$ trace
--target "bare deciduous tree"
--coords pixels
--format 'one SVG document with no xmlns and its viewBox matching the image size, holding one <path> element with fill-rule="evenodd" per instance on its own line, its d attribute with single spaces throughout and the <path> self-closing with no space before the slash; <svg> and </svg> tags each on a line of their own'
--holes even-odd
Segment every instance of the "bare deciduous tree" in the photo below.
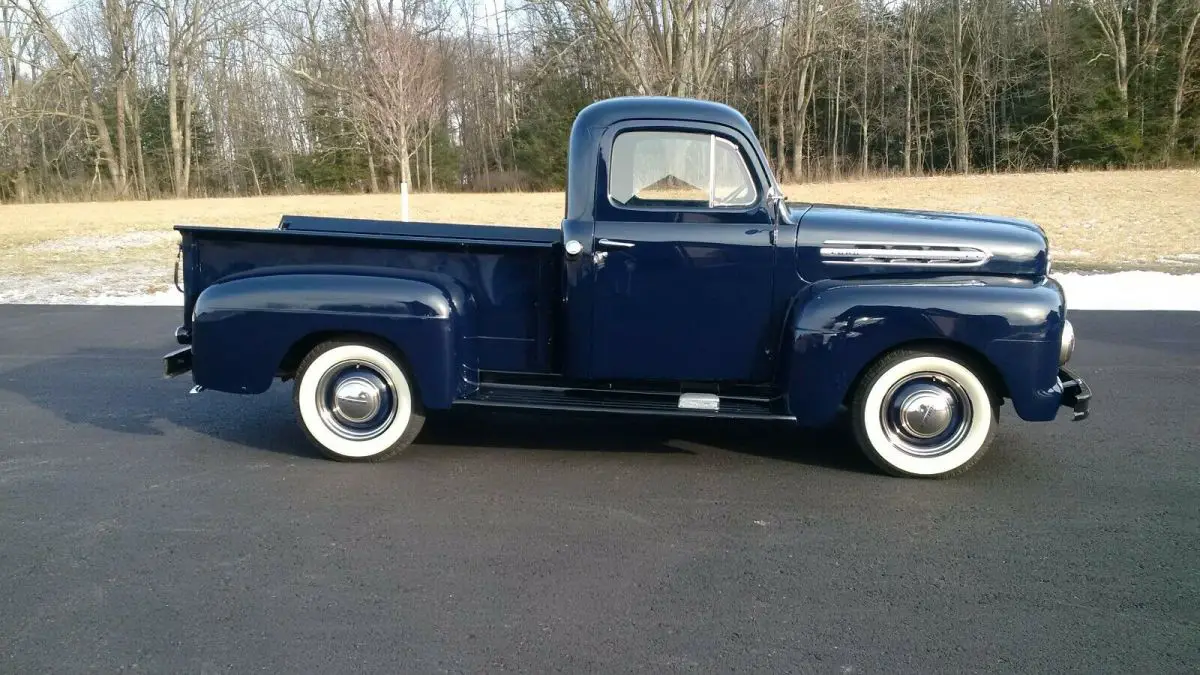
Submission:
<svg viewBox="0 0 1200 675">
<path fill-rule="evenodd" d="M 382 147 L 399 166 L 401 182 L 412 185 L 411 159 L 425 138 L 418 138 L 418 129 L 429 129 L 429 117 L 438 107 L 441 81 L 439 77 L 441 62 L 434 45 L 423 38 L 414 23 L 406 19 L 382 17 L 367 24 L 365 48 L 365 63 L 362 72 L 361 107 Z"/>
</svg>

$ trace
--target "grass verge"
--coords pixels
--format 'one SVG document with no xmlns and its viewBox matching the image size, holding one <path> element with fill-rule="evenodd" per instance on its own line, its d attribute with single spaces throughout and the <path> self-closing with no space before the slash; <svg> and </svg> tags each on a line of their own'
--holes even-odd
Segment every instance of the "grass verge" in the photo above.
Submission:
<svg viewBox="0 0 1200 675">
<path fill-rule="evenodd" d="M 1015 174 L 861 180 L 785 186 L 790 201 L 971 212 L 1027 218 L 1044 227 L 1051 241 L 1056 269 L 1086 271 L 1137 269 L 1192 272 L 1200 269 L 1200 170 L 1143 171 Z M 399 215 L 399 196 L 391 195 L 331 195 L 172 200 L 136 202 L 0 205 L 0 279 L 34 279 L 51 273 L 84 275 L 118 268 L 161 269 L 161 285 L 169 283 L 176 238 L 170 227 L 182 223 L 251 227 L 274 227 L 282 214 L 298 214 L 393 219 Z M 413 194 L 409 212 L 413 220 L 556 227 L 563 213 L 563 193 L 450 194 Z"/>
</svg>

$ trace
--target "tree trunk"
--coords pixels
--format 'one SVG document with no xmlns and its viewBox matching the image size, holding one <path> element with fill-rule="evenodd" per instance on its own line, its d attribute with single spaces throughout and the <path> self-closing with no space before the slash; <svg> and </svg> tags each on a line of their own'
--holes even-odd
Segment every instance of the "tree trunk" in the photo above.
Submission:
<svg viewBox="0 0 1200 675">
<path fill-rule="evenodd" d="M 1113 61 L 1113 70 L 1114 80 L 1121 103 L 1120 113 L 1123 119 L 1128 117 L 1128 109 L 1129 97 L 1128 88 L 1130 76 L 1127 42 L 1124 28 L 1125 4 L 1123 0 L 1092 0 L 1088 5 L 1100 29 L 1113 52 L 1110 56 Z"/>
<path fill-rule="evenodd" d="M 952 46 L 952 91 L 954 107 L 954 152 L 956 168 L 961 172 L 967 174 L 971 172 L 965 93 L 965 74 L 966 68 L 964 50 L 964 27 L 966 20 L 964 13 L 964 0 L 955 0 L 955 34 Z"/>
<path fill-rule="evenodd" d="M 844 57 L 841 50 L 839 50 L 837 65 L 834 105 L 832 142 L 831 147 L 832 167 L 833 177 L 841 176 L 839 155 L 840 147 L 841 107 Z"/>
<path fill-rule="evenodd" d="M 172 178 L 172 187 L 176 197 L 184 197 L 186 193 L 186 187 L 183 174 L 183 140 L 179 118 L 179 90 L 178 57 L 173 51 L 168 57 L 167 91 L 168 107 L 168 123 L 172 154 L 171 158 Z"/>
<path fill-rule="evenodd" d="M 1051 128 L 1051 168 L 1057 171 L 1060 161 L 1060 130 L 1058 104 L 1056 93 L 1054 63 L 1053 55 L 1050 55 L 1047 62 L 1048 72 L 1048 88 Z"/>
<path fill-rule="evenodd" d="M 119 168 L 112 145 L 109 131 L 102 108 L 94 98 L 89 97 L 89 106 L 96 131 L 97 140 L 100 147 L 99 159 L 105 165 L 113 183 L 114 189 L 119 193 L 123 193 L 124 189 Z"/>
<path fill-rule="evenodd" d="M 1178 143 L 1178 135 L 1191 61 L 1191 47 L 1200 19 L 1200 3 L 1197 3 L 1194 14 L 1180 43 L 1175 93 L 1172 104 L 1172 116 L 1166 144 L 1163 153 L 1163 163 L 1169 162 L 1173 155 Z"/>
<path fill-rule="evenodd" d="M 138 192 L 140 197 L 145 198 L 149 196 L 149 189 L 147 183 L 143 145 L 141 141 L 141 137 L 142 131 L 140 113 L 135 105 L 130 107 L 130 116 L 134 139 L 136 171 L 138 182 Z"/>
<path fill-rule="evenodd" d="M 128 158 L 128 147 L 126 133 L 126 91 L 122 76 L 117 85 L 116 106 L 116 120 L 118 163 L 118 170 L 119 174 L 117 182 L 120 196 L 124 196 L 127 190 Z"/>
<path fill-rule="evenodd" d="M 400 163 L 401 182 L 408 185 L 411 191 L 412 186 L 409 145 L 409 137 L 403 120 L 401 118 L 399 136 L 399 157 L 397 158 Z"/>
<path fill-rule="evenodd" d="M 434 175 L 433 168 L 433 160 L 432 156 L 433 146 L 433 135 L 431 132 L 427 138 L 427 153 L 426 151 L 428 181 L 429 191 L 432 192 L 436 191 L 436 187 L 433 180 Z"/>
<path fill-rule="evenodd" d="M 931 134 L 929 121 L 930 113 L 927 104 L 927 94 L 922 86 L 921 82 L 918 78 L 916 86 L 916 108 L 915 123 L 917 160 L 916 164 L 918 173 L 924 174 L 926 164 L 925 160 L 926 156 L 927 140 Z M 924 109 L 926 116 L 926 123 L 923 131 L 922 124 L 922 118 L 923 102 L 926 102 Z"/>
<path fill-rule="evenodd" d="M 806 131 L 808 100 L 808 84 L 809 68 L 807 60 L 801 69 L 800 79 L 797 84 L 796 105 L 796 116 L 793 122 L 794 149 L 792 161 L 792 174 L 798 181 L 804 174 L 804 140 Z"/>
<path fill-rule="evenodd" d="M 127 100 L 127 83 L 129 71 L 125 56 L 126 44 L 126 30 L 131 27 L 125 20 L 125 13 L 122 7 L 112 0 L 108 0 L 103 11 L 108 31 L 110 55 L 109 64 L 115 74 L 115 121 L 117 141 L 117 166 L 119 174 L 116 181 L 117 195 L 123 197 L 127 191 L 129 166 L 126 120 Z"/>
<path fill-rule="evenodd" d="M 912 175 L 914 108 L 913 75 L 915 56 L 915 45 L 916 9 L 910 6 L 905 9 L 905 28 L 906 32 L 905 41 L 905 95 L 906 103 L 904 148 L 903 152 L 904 164 L 904 172 L 906 176 Z"/>
<path fill-rule="evenodd" d="M 779 92 L 776 98 L 777 115 L 776 116 L 777 130 L 776 153 L 776 165 L 781 176 L 781 178 L 786 180 L 787 174 L 787 166 L 785 157 L 786 145 L 786 106 L 784 92 Z"/>
<path fill-rule="evenodd" d="M 870 77 L 869 72 L 871 41 L 871 18 L 869 14 L 866 18 L 862 58 L 861 123 L 860 174 L 864 177 L 868 174 L 870 149 L 869 88 Z"/>
<path fill-rule="evenodd" d="M 373 149 L 368 139 L 366 146 L 366 150 L 368 165 L 370 191 L 376 195 L 379 191 L 379 187 L 377 169 Z"/>
<path fill-rule="evenodd" d="M 182 196 L 186 197 L 190 191 L 190 183 L 192 159 L 192 150 L 193 138 L 191 121 L 192 117 L 192 89 L 189 81 L 184 81 L 183 114 L 183 126 L 182 130 L 184 150 L 183 155 L 182 180 Z"/>
<path fill-rule="evenodd" d="M 256 196 L 262 196 L 263 192 L 259 177 L 259 173 L 257 169 L 256 164 L 254 161 L 253 154 L 249 154 L 248 157 L 253 182 L 255 189 Z"/>
</svg>

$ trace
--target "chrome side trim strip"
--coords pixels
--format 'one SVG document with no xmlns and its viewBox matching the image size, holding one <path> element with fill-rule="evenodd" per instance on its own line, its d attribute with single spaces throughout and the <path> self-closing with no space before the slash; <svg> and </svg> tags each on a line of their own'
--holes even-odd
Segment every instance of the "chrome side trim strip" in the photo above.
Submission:
<svg viewBox="0 0 1200 675">
<path fill-rule="evenodd" d="M 927 242 L 905 241 L 867 240 L 825 240 L 822 244 L 828 246 L 854 246 L 877 247 L 920 248 L 955 249 L 962 249 L 983 250 L 972 244 L 962 244 L 951 242 Z"/>
<path fill-rule="evenodd" d="M 919 243 L 909 242 L 829 240 L 822 243 L 820 254 L 824 263 L 845 265 L 938 266 L 971 267 L 981 265 L 992 257 L 991 252 L 974 246 L 942 243 Z"/>
</svg>

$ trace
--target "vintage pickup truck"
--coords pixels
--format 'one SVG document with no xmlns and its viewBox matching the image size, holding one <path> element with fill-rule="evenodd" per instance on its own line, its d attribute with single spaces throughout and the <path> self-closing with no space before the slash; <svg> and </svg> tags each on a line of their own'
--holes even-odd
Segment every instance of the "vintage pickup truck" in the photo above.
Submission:
<svg viewBox="0 0 1200 675">
<path fill-rule="evenodd" d="M 717 102 L 634 96 L 599 101 L 580 111 L 571 130 L 564 218 L 559 229 L 284 216 L 276 229 L 179 226 L 184 317 L 175 337 L 184 347 L 164 356 L 167 377 L 191 372 L 196 389 L 252 394 L 266 391 L 276 379 L 295 379 L 293 401 L 300 424 L 319 452 L 338 461 L 377 461 L 397 455 L 418 437 L 427 412 L 461 406 L 778 420 L 819 427 L 847 412 L 857 445 L 883 471 L 898 476 L 937 477 L 962 473 L 979 460 L 993 439 L 1004 400 L 1026 421 L 1050 421 L 1064 405 L 1077 421 L 1087 416 L 1091 390 L 1065 367 L 1076 343 L 1061 287 L 1051 278 L 1047 238 L 1038 226 L 1015 218 L 788 203 L 748 122 L 738 111 Z"/>
</svg>

